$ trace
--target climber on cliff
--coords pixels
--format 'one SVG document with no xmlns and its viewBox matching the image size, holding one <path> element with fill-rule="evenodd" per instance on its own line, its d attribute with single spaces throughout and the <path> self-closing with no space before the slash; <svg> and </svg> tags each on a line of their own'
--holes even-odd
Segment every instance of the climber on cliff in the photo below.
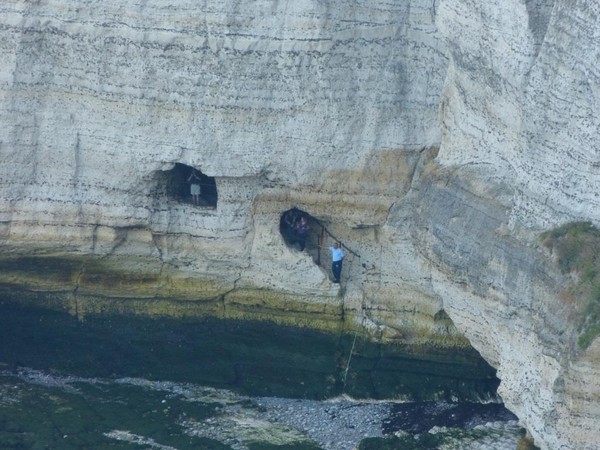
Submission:
<svg viewBox="0 0 600 450">
<path fill-rule="evenodd" d="M 294 208 L 293 209 L 286 211 L 283 215 L 280 221 L 280 230 L 286 242 L 289 246 L 293 246 L 298 243 L 301 251 L 305 250 L 306 242 L 309 230 L 309 226 L 306 214 Z"/>
<path fill-rule="evenodd" d="M 331 269 L 333 277 L 333 283 L 339 284 L 341 275 L 342 267 L 343 260 L 345 256 L 345 252 L 341 247 L 341 243 L 336 240 L 332 246 L 328 246 L 327 249 L 331 252 L 332 258 L 332 265 Z"/>
<path fill-rule="evenodd" d="M 195 168 L 193 169 L 190 175 L 187 180 L 190 184 L 190 191 L 193 201 L 194 205 L 199 205 L 200 203 L 201 187 L 200 183 L 201 179 Z"/>
<path fill-rule="evenodd" d="M 295 228 L 294 228 L 297 240 L 300 246 L 300 251 L 303 251 L 305 249 L 306 243 L 309 227 L 307 220 L 305 216 L 301 216 L 295 225 Z"/>
</svg>

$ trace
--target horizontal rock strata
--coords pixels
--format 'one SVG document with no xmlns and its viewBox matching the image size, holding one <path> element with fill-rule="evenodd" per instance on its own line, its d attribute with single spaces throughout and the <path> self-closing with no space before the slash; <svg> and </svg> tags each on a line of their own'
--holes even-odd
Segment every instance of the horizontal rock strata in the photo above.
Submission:
<svg viewBox="0 0 600 450">
<path fill-rule="evenodd" d="M 598 6 L 585 1 L 544 0 L 475 2 L 470 0 L 390 2 L 350 0 L 322 1 L 181 1 L 42 1 L 6 0 L 0 6 L 0 213 L 1 283 L 5 295 L 68 310 L 79 316 L 109 312 L 180 316 L 205 314 L 277 321 L 327 329 L 360 329 L 375 338 L 451 351 L 472 345 L 499 371 L 502 397 L 542 449 L 594 449 L 598 440 L 598 338 L 585 352 L 575 348 L 575 321 L 561 294 L 568 281 L 556 268 L 551 255 L 539 246 L 539 233 L 568 221 L 585 219 L 599 225 L 600 160 L 598 110 Z M 218 194 L 217 206 L 197 206 L 172 191 L 177 167 L 195 168 L 214 180 Z M 282 213 L 296 207 L 312 216 L 310 245 L 304 253 L 286 244 L 279 228 Z M 341 289 L 330 283 L 328 253 L 315 247 L 320 236 L 341 238 L 347 249 Z"/>
</svg>

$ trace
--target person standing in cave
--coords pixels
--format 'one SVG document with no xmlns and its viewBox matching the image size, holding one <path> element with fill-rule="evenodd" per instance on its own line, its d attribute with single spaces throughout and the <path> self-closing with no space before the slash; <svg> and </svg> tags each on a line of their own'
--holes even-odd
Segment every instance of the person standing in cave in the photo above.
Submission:
<svg viewBox="0 0 600 450">
<path fill-rule="evenodd" d="M 280 225 L 280 230 L 287 244 L 291 246 L 297 242 L 296 237 L 295 229 L 297 220 L 298 219 L 295 210 L 292 209 L 285 212 L 281 220 Z"/>
<path fill-rule="evenodd" d="M 297 241 L 300 246 L 300 251 L 304 251 L 306 244 L 307 237 L 309 229 L 309 226 L 306 218 L 303 214 L 295 225 L 295 233 Z"/>
<path fill-rule="evenodd" d="M 187 180 L 190 184 L 190 191 L 194 205 L 200 205 L 201 185 L 201 179 L 195 168 L 193 169 L 190 175 Z"/>
<path fill-rule="evenodd" d="M 326 248 L 331 252 L 332 258 L 332 265 L 331 269 L 333 277 L 333 283 L 339 284 L 341 275 L 342 267 L 343 260 L 345 256 L 345 253 L 341 246 L 341 244 L 339 241 L 335 241 L 333 245 Z"/>
</svg>

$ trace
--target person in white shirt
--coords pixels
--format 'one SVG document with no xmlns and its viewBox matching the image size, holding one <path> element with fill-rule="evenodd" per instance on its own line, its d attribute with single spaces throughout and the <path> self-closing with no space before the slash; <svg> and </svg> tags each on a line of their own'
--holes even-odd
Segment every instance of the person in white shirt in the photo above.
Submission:
<svg viewBox="0 0 600 450">
<path fill-rule="evenodd" d="M 332 255 L 332 265 L 333 283 L 340 283 L 340 279 L 342 268 L 343 258 L 345 257 L 345 253 L 341 247 L 340 242 L 336 241 L 333 245 L 328 247 L 328 248 Z"/>
<path fill-rule="evenodd" d="M 190 175 L 187 180 L 190 184 L 190 191 L 193 201 L 193 205 L 200 205 L 201 187 L 201 179 L 195 169 L 193 169 Z"/>
</svg>

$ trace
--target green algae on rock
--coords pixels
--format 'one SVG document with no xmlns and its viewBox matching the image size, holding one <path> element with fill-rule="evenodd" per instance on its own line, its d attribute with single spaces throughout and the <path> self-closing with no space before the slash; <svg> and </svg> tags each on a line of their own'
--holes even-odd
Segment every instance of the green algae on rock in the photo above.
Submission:
<svg viewBox="0 0 600 450">
<path fill-rule="evenodd" d="M 552 252 L 561 271 L 570 277 L 570 285 L 565 288 L 563 299 L 570 304 L 572 311 L 578 324 L 579 335 L 577 343 L 582 350 L 587 349 L 592 342 L 600 333 L 600 230 L 590 222 L 572 222 L 541 234 L 542 244 Z"/>
<path fill-rule="evenodd" d="M 498 382 L 493 369 L 485 363 L 475 351 L 416 354 L 410 347 L 359 340 L 353 346 L 353 336 L 345 333 L 327 333 L 306 328 L 279 325 L 264 321 L 245 321 L 190 317 L 179 318 L 136 316 L 118 314 L 88 315 L 83 321 L 67 313 L 1 301 L 0 306 L 0 360 L 12 367 L 20 366 L 90 377 L 107 377 L 122 376 L 196 383 L 228 388 L 246 394 L 298 398 L 329 398 L 344 393 L 358 398 L 435 399 L 495 399 Z M 353 356 L 346 376 L 348 356 L 352 350 Z"/>
</svg>

